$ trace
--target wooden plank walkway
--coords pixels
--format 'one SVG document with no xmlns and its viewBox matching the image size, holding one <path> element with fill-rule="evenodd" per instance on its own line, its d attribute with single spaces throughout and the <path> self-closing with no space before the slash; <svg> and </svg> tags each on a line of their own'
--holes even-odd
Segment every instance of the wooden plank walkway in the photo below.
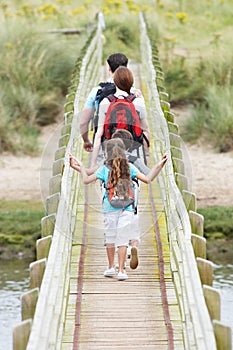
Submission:
<svg viewBox="0 0 233 350">
<path fill-rule="evenodd" d="M 142 349 L 154 350 L 173 349 L 184 349 L 182 335 L 182 324 L 180 314 L 170 270 L 169 245 L 167 237 L 165 217 L 157 183 L 153 182 L 153 196 L 157 210 L 158 226 L 160 231 L 163 255 L 165 286 L 172 332 L 172 342 L 168 340 L 168 330 L 164 304 L 163 289 L 160 285 L 159 266 L 161 259 L 158 254 L 154 224 L 147 185 L 142 184 L 139 201 L 139 215 L 141 234 L 141 243 L 139 249 L 139 266 L 135 271 L 127 267 L 128 281 L 119 281 L 115 278 L 104 278 L 103 273 L 107 265 L 107 259 L 105 249 L 103 245 L 104 240 L 103 217 L 101 211 L 101 199 L 97 184 L 88 185 L 88 215 L 85 220 L 85 205 L 82 211 L 80 203 L 72 251 L 70 289 L 62 346 L 62 350 L 78 349 L 82 350 L 107 349 L 112 350 L 123 349 L 127 350 Z M 81 251 L 86 252 L 82 257 Z M 84 230 L 84 239 L 81 243 Z"/>
</svg>

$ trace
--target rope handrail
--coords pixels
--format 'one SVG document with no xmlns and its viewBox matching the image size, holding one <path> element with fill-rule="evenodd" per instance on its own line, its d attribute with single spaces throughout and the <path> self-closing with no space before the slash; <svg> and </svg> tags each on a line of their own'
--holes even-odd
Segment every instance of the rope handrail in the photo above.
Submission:
<svg viewBox="0 0 233 350">
<path fill-rule="evenodd" d="M 56 219 L 53 232 L 51 245 L 45 269 L 34 316 L 27 345 L 27 350 L 47 350 L 51 348 L 59 349 L 62 335 L 64 322 L 62 320 L 65 314 L 66 303 L 63 301 L 67 299 L 69 284 L 69 266 L 73 232 L 78 203 L 78 187 L 73 183 L 77 182 L 77 173 L 69 166 L 68 153 L 72 149 L 81 159 L 83 150 L 81 138 L 77 138 L 77 134 L 79 119 L 79 112 L 82 106 L 82 97 L 86 95 L 89 90 L 88 83 L 90 79 L 86 75 L 95 68 L 96 74 L 92 76 L 92 82 L 96 83 L 99 78 L 100 72 L 102 52 L 101 49 L 102 43 L 102 39 L 101 35 L 103 27 L 103 20 L 100 15 L 96 32 L 87 48 L 87 50 L 81 62 L 81 68 L 77 75 L 79 77 L 74 100 L 66 104 L 73 104 L 73 111 L 65 107 L 65 124 L 68 125 L 70 121 L 69 114 L 71 113 L 72 119 L 71 124 L 71 130 L 68 143 L 67 143 L 61 182 L 61 190 L 58 195 L 59 199 L 56 215 Z"/>
<path fill-rule="evenodd" d="M 147 72 L 147 77 L 148 89 L 151 95 L 150 102 L 150 108 L 152 115 L 151 132 L 153 139 L 151 143 L 154 151 L 153 153 L 155 157 L 160 157 L 162 153 L 166 151 L 170 157 L 164 170 L 158 177 L 162 196 L 164 203 L 167 219 L 168 231 L 170 236 L 171 256 L 174 251 L 173 245 L 178 244 L 179 249 L 179 271 L 180 285 L 182 289 L 182 295 L 179 299 L 181 310 L 183 307 L 184 317 L 184 339 L 187 349 L 195 348 L 198 349 L 216 349 L 216 345 L 213 328 L 205 301 L 191 241 L 191 227 L 188 213 L 179 189 L 176 183 L 172 164 L 168 126 L 161 107 L 160 98 L 156 83 L 156 73 L 152 61 L 152 51 L 151 46 L 143 16 L 140 13 L 141 35 L 141 42 L 143 46 L 141 52 L 145 55 L 142 60 L 145 64 L 144 70 Z M 173 256 L 173 260 L 178 258 Z"/>
</svg>

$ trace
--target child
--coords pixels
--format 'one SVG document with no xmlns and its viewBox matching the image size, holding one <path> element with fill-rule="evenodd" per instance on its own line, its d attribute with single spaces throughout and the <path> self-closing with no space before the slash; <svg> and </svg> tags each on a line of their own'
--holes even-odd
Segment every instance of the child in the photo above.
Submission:
<svg viewBox="0 0 233 350">
<path fill-rule="evenodd" d="M 154 179 L 160 172 L 167 160 L 167 155 L 165 154 L 160 162 L 151 169 L 148 175 L 142 174 L 134 165 L 129 163 L 126 155 L 123 140 L 115 138 L 106 142 L 106 159 L 105 164 L 98 169 L 94 174 L 88 175 L 85 168 L 81 162 L 70 155 L 70 166 L 76 170 L 80 171 L 85 185 L 98 180 L 104 181 L 106 187 L 108 187 L 109 181 L 113 187 L 123 180 L 128 180 L 136 178 L 147 184 L 154 180 Z M 115 208 L 109 203 L 108 196 L 108 192 L 106 192 L 103 201 L 103 209 L 106 239 L 106 248 L 108 260 L 108 267 L 104 273 L 104 277 L 110 277 L 115 275 L 114 261 L 115 249 L 116 245 L 118 248 L 118 261 L 119 267 L 118 276 L 118 280 L 125 280 L 129 278 L 124 270 L 125 257 L 129 240 L 132 235 L 131 229 L 134 212 L 133 204 L 125 208 Z"/>
<path fill-rule="evenodd" d="M 121 138 L 124 143 L 126 150 L 126 154 L 128 161 L 136 166 L 140 172 L 146 175 L 150 172 L 150 168 L 146 166 L 143 160 L 138 157 L 134 155 L 133 151 L 135 142 L 133 139 L 132 135 L 128 130 L 122 129 L 118 129 L 112 134 L 112 139 L 117 138 Z M 134 214 L 133 225 L 133 230 L 132 228 L 133 235 L 129 241 L 129 245 L 127 249 L 127 257 L 130 258 L 130 269 L 136 269 L 138 265 L 138 247 L 140 240 L 140 234 L 138 217 L 137 204 L 138 204 L 136 199 Z M 137 192 L 135 193 L 138 199 L 139 189 L 139 183 L 137 180 L 137 184 L 135 184 Z"/>
</svg>

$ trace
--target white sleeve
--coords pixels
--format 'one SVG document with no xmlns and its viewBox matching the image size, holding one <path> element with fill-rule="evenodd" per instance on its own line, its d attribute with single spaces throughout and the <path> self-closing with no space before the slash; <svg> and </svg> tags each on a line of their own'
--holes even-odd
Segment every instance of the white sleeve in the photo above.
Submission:
<svg viewBox="0 0 233 350">
<path fill-rule="evenodd" d="M 110 101 L 106 98 L 104 98 L 101 102 L 99 106 L 99 115 L 98 126 L 102 126 L 104 124 L 107 111 L 108 108 L 110 104 Z"/>
<path fill-rule="evenodd" d="M 136 97 L 133 101 L 134 105 L 136 109 L 139 114 L 139 118 L 141 119 L 145 119 L 147 116 L 146 108 L 144 98 L 142 97 Z"/>
</svg>

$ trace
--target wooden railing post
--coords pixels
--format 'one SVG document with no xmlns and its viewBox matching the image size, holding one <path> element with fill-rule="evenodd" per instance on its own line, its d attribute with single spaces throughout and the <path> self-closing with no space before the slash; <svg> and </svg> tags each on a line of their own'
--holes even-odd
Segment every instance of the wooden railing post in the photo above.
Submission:
<svg viewBox="0 0 233 350">
<path fill-rule="evenodd" d="M 232 348 L 232 332 L 230 327 L 228 326 L 226 326 L 220 322 L 216 320 L 213 320 L 213 323 L 216 340 L 217 346 L 217 350 L 231 350 Z"/>
<path fill-rule="evenodd" d="M 18 325 L 14 327 L 13 332 L 13 350 L 26 350 L 27 345 L 30 334 L 32 324 L 32 320 L 30 319 L 26 319 L 28 320 L 23 321 Z"/>
</svg>

